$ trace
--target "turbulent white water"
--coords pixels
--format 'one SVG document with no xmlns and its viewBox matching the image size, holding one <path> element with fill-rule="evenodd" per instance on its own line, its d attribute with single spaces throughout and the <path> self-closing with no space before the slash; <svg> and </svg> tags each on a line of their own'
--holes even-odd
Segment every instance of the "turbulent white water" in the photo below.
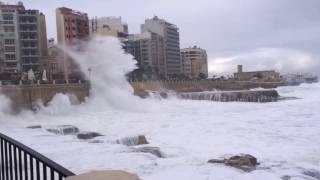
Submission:
<svg viewBox="0 0 320 180">
<path fill-rule="evenodd" d="M 49 107 L 45 107 L 37 113 L 25 112 L 17 116 L 6 115 L 8 99 L 0 95 L 0 131 L 21 141 L 75 172 L 80 173 L 92 170 L 121 169 L 136 173 L 144 180 L 217 180 L 223 179 L 252 180 L 263 179 L 267 180 L 280 179 L 285 175 L 289 175 L 296 179 L 312 179 L 302 174 L 305 169 L 311 169 L 320 171 L 320 84 L 305 84 L 295 87 L 285 87 L 277 88 L 281 96 L 295 96 L 301 99 L 262 104 L 234 102 L 225 103 L 219 102 L 170 99 L 166 100 L 152 99 L 142 100 L 131 95 L 132 91 L 123 75 L 134 67 L 131 57 L 122 53 L 120 43 L 113 39 L 95 39 L 89 46 L 88 52 L 80 55 L 70 52 L 72 56 L 78 59 L 83 69 L 93 68 L 90 77 L 93 82 L 92 98 L 80 106 L 73 106 L 67 95 L 57 95 Z M 245 173 L 239 170 L 220 165 L 206 164 L 209 159 L 222 157 L 239 153 L 248 153 L 256 156 L 261 163 L 261 168 L 250 173 Z M 75 125 L 83 131 L 95 131 L 105 135 L 97 138 L 104 143 L 91 143 L 87 141 L 79 140 L 73 135 L 68 136 L 56 135 L 46 131 L 46 127 L 65 124 Z M 115 143 L 117 139 L 144 134 L 152 146 L 159 147 L 167 158 L 158 158 L 150 154 L 140 153 L 135 152 L 129 147 Z M 43 125 L 43 129 L 25 129 L 31 125 Z"/>
</svg>

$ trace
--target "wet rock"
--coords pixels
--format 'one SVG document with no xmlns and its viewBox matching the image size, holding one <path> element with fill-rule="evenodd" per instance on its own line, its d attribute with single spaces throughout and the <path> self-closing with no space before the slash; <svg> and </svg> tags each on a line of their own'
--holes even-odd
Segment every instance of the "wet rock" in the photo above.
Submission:
<svg viewBox="0 0 320 180">
<path fill-rule="evenodd" d="M 95 132 L 82 132 L 77 134 L 77 138 L 80 139 L 85 140 L 92 139 L 99 136 L 104 136 L 99 133 Z"/>
<path fill-rule="evenodd" d="M 40 125 L 35 125 L 33 126 L 29 126 L 26 128 L 33 129 L 41 129 L 43 127 Z"/>
<path fill-rule="evenodd" d="M 209 163 L 220 163 L 224 164 L 225 162 L 225 160 L 213 159 L 212 159 L 207 162 Z"/>
<path fill-rule="evenodd" d="M 286 176 L 282 176 L 281 179 L 284 180 L 291 180 L 291 176 L 285 175 Z"/>
<path fill-rule="evenodd" d="M 88 142 L 94 144 L 99 144 L 105 142 L 101 140 L 92 140 Z"/>
<path fill-rule="evenodd" d="M 145 136 L 143 135 L 138 135 L 140 136 L 128 137 L 115 141 L 118 143 L 116 144 L 121 144 L 129 146 L 134 146 L 138 145 L 149 144 Z"/>
<path fill-rule="evenodd" d="M 138 89 L 140 90 L 134 90 L 134 95 L 138 96 L 142 98 L 146 98 L 149 97 L 149 92 L 146 91 L 142 89 Z"/>
<path fill-rule="evenodd" d="M 208 163 L 212 163 L 225 164 L 225 165 L 240 169 L 244 171 L 250 171 L 255 170 L 256 166 L 259 165 L 256 158 L 254 156 L 247 154 L 242 154 L 234 156 L 233 156 L 227 159 L 221 159 L 223 160 L 215 159 L 209 160 Z"/>
<path fill-rule="evenodd" d="M 167 98 L 168 97 L 168 93 L 166 92 L 160 92 L 159 95 L 163 98 Z"/>
<path fill-rule="evenodd" d="M 47 129 L 47 131 L 48 131 L 55 134 L 66 135 L 73 135 L 78 133 L 79 131 L 80 130 L 76 127 L 71 125 L 59 125 L 61 126 L 57 126 L 52 128 Z"/>
<path fill-rule="evenodd" d="M 307 176 L 311 177 L 317 180 L 320 180 L 320 172 L 316 170 L 310 169 L 312 170 L 307 170 L 303 171 L 303 174 Z"/>
<path fill-rule="evenodd" d="M 154 155 L 160 158 L 164 158 L 164 157 L 161 151 L 160 152 L 160 148 L 156 147 L 142 147 L 140 148 L 136 148 L 135 151 L 136 152 L 149 153 Z"/>
</svg>

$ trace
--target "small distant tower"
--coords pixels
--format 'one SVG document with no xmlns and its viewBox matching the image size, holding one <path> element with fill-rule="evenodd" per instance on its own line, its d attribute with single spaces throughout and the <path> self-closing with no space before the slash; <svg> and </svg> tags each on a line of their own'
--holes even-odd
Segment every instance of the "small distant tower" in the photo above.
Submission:
<svg viewBox="0 0 320 180">
<path fill-rule="evenodd" d="M 242 73 L 243 71 L 243 66 L 242 65 L 238 65 L 237 67 L 238 71 L 238 73 Z"/>
</svg>

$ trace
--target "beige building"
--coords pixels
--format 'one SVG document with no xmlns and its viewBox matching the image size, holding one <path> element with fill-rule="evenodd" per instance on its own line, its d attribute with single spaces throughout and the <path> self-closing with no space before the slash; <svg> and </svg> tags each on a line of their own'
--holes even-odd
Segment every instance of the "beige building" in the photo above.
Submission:
<svg viewBox="0 0 320 180">
<path fill-rule="evenodd" d="M 208 77 L 208 70 L 207 55 L 206 50 L 200 48 L 196 46 L 192 47 L 181 49 L 181 57 L 183 64 L 183 71 L 184 75 L 192 79 L 202 78 L 200 77 L 203 76 Z"/>
<path fill-rule="evenodd" d="M 279 73 L 274 71 L 275 70 L 254 71 L 247 72 L 243 72 L 243 67 L 242 65 L 238 65 L 238 72 L 234 73 L 234 78 L 239 81 L 268 81 L 272 82 L 276 81 L 280 81 L 280 75 Z"/>
<path fill-rule="evenodd" d="M 48 47 L 47 40 L 48 42 L 47 36 L 46 23 L 46 19 L 44 14 L 42 13 L 40 13 L 39 19 L 40 35 L 40 48 L 41 48 L 40 50 L 41 56 L 47 56 L 48 54 Z"/>
<path fill-rule="evenodd" d="M 120 38 L 120 40 L 125 40 L 128 36 L 128 26 L 126 23 L 122 22 L 122 18 L 120 17 L 115 17 L 111 16 L 113 17 L 106 17 L 94 18 L 90 20 L 89 28 L 90 30 L 90 34 L 92 35 L 97 34 L 101 36 L 110 36 Z"/>
<path fill-rule="evenodd" d="M 56 9 L 56 14 L 57 32 L 57 36 L 58 44 L 69 44 L 75 42 L 73 41 L 82 40 L 88 38 L 89 34 L 89 23 L 88 14 L 84 13 L 70 9 L 65 7 L 61 7 Z"/>
<path fill-rule="evenodd" d="M 89 37 L 89 21 L 87 13 L 76 11 L 65 7 L 61 7 L 56 9 L 57 36 L 58 44 L 61 45 L 73 45 L 78 44 L 78 40 L 87 40 Z M 63 52 L 62 60 L 63 58 L 63 67 L 65 76 L 65 80 L 69 81 L 71 80 L 82 79 L 82 73 L 77 63 L 69 57 Z"/>
</svg>

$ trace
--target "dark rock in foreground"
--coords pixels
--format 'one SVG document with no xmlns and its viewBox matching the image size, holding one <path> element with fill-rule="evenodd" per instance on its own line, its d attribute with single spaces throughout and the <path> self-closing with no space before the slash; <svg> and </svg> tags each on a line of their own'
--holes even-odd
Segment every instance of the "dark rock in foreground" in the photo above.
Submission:
<svg viewBox="0 0 320 180">
<path fill-rule="evenodd" d="M 55 134 L 66 135 L 73 135 L 78 133 L 79 131 L 80 130 L 76 127 L 71 125 L 59 125 L 61 126 L 57 126 L 52 128 L 47 129 L 47 131 L 48 131 Z"/>
<path fill-rule="evenodd" d="M 35 125 L 33 126 L 29 126 L 26 128 L 31 129 L 41 129 L 43 127 L 40 125 Z"/>
<path fill-rule="evenodd" d="M 80 139 L 85 140 L 92 139 L 99 136 L 104 136 L 99 133 L 95 132 L 82 132 L 77 134 L 77 138 Z"/>
<path fill-rule="evenodd" d="M 247 154 L 241 154 L 239 155 L 233 156 L 227 159 L 221 159 L 223 160 L 215 159 L 209 160 L 208 163 L 222 164 L 226 164 L 225 165 L 240 169 L 244 171 L 251 172 L 249 171 L 255 170 L 256 166 L 259 165 L 259 164 L 254 156 Z"/>
<path fill-rule="evenodd" d="M 116 144 L 121 144 L 129 146 L 133 146 L 140 145 L 149 144 L 149 143 L 144 135 L 138 135 L 140 136 L 128 137 L 115 141 L 118 143 Z"/>
<path fill-rule="evenodd" d="M 136 152 L 149 153 L 154 155 L 160 158 L 164 158 L 164 157 L 161 151 L 160 152 L 160 148 L 156 147 L 142 147 L 140 148 L 136 148 L 135 151 Z"/>
</svg>

